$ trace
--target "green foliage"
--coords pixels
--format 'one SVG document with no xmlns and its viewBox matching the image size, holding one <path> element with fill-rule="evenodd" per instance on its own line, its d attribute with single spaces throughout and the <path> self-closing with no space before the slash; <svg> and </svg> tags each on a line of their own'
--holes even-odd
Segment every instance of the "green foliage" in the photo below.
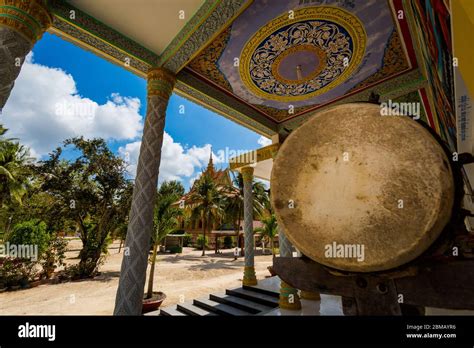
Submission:
<svg viewBox="0 0 474 348">
<path fill-rule="evenodd" d="M 211 176 L 206 174 L 199 178 L 195 186 L 195 190 L 191 195 L 189 204 L 192 206 L 192 215 L 194 220 L 200 219 L 203 223 L 203 231 L 204 239 L 206 232 L 210 232 L 213 224 L 221 223 L 225 219 L 225 214 L 223 196 L 218 189 Z M 198 247 L 203 250 L 202 256 L 205 256 L 205 249 L 198 243 Z"/>
<path fill-rule="evenodd" d="M 50 239 L 50 235 L 47 231 L 47 227 L 45 223 L 37 219 L 32 220 L 23 222 L 15 225 L 12 232 L 9 237 L 7 241 L 11 244 L 20 245 L 37 245 L 38 249 L 38 259 L 42 257 L 43 253 L 47 250 L 49 243 Z"/>
<path fill-rule="evenodd" d="M 4 209 L 13 205 L 22 203 L 22 199 L 27 191 L 29 184 L 28 179 L 30 172 L 29 163 L 30 165 L 31 160 L 28 149 L 21 145 L 14 139 L 5 137 L 7 129 L 0 125 L 0 208 Z"/>
<path fill-rule="evenodd" d="M 236 235 L 238 235 L 243 220 L 244 198 L 244 185 L 241 173 L 237 173 L 233 180 L 232 185 L 226 188 L 225 192 L 224 201 L 225 209 L 228 221 L 232 221 Z M 253 199 L 253 212 L 254 218 L 260 218 L 268 214 L 268 207 L 270 206 L 269 197 L 262 182 L 255 181 L 252 183 Z"/>
<path fill-rule="evenodd" d="M 175 246 L 170 246 L 169 249 L 170 253 L 174 254 L 177 253 L 182 253 L 182 247 L 181 247 L 177 245 Z"/>
<path fill-rule="evenodd" d="M 161 184 L 158 193 L 163 196 L 172 196 L 176 197 L 176 200 L 183 196 L 185 191 L 184 187 L 181 182 L 174 180 L 170 181 L 166 181 Z"/>
<path fill-rule="evenodd" d="M 0 288 L 20 286 L 25 287 L 27 286 L 29 281 L 32 281 L 35 277 L 37 273 L 35 269 L 37 262 L 26 259 L 13 258 L 9 257 L 0 258 Z"/>
<path fill-rule="evenodd" d="M 53 151 L 48 159 L 41 162 L 36 168 L 38 174 L 41 178 L 40 190 L 51 197 L 50 205 L 45 208 L 49 214 L 53 214 L 62 222 L 72 222 L 77 228 L 83 243 L 83 248 L 80 253 L 80 265 L 78 269 L 79 277 L 91 277 L 97 270 L 97 266 L 100 262 L 101 254 L 106 251 L 110 235 L 119 228 L 123 230 L 126 223 L 133 190 L 132 184 L 125 179 L 125 164 L 123 160 L 112 153 L 103 139 L 94 139 L 88 140 L 81 137 L 65 140 L 62 147 Z M 65 160 L 61 158 L 63 150 L 70 147 L 79 155 L 73 160 Z"/>
<path fill-rule="evenodd" d="M 156 261 L 158 244 L 169 234 L 174 231 L 175 231 L 179 224 L 178 217 L 182 216 L 182 210 L 173 204 L 181 197 L 184 192 L 184 188 L 181 183 L 174 181 L 168 182 L 164 181 L 159 188 L 155 204 L 154 219 L 154 232 L 152 236 L 153 252 L 151 259 L 151 269 L 148 281 L 148 287 L 146 295 L 146 298 L 150 298 L 153 292 L 154 270 Z"/>
<path fill-rule="evenodd" d="M 65 266 L 64 260 L 67 249 L 67 241 L 63 238 L 56 235 L 53 235 L 49 242 L 48 247 L 43 256 L 43 259 L 41 263 L 43 270 L 42 276 L 43 274 L 46 278 L 50 278 L 53 273 L 57 268 L 61 266 Z"/>
<path fill-rule="evenodd" d="M 273 242 L 275 237 L 278 233 L 278 226 L 275 214 L 271 214 L 271 215 L 267 217 L 262 219 L 263 227 L 259 227 L 254 229 L 254 233 L 258 232 L 262 234 L 262 238 L 266 239 L 271 242 L 272 253 L 275 254 L 275 249 L 273 245 Z"/>
<path fill-rule="evenodd" d="M 192 235 L 186 233 L 183 238 L 183 245 L 184 247 L 188 247 L 192 242 Z"/>
<path fill-rule="evenodd" d="M 233 238 L 230 236 L 225 236 L 224 239 L 224 248 L 228 249 L 233 247 Z"/>
<path fill-rule="evenodd" d="M 202 250 L 203 248 L 203 244 L 207 249 L 208 245 L 208 237 L 204 237 L 203 235 L 199 235 L 196 242 L 196 246 L 198 250 Z"/>
</svg>

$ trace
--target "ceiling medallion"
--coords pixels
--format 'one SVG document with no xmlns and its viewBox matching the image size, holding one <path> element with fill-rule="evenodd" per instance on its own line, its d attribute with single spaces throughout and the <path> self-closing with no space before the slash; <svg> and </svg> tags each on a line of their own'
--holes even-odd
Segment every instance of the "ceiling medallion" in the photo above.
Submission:
<svg viewBox="0 0 474 348">
<path fill-rule="evenodd" d="M 328 6 L 318 7 L 308 7 L 295 11 L 294 18 L 290 20 L 287 13 L 267 23 L 247 42 L 242 51 L 239 70 L 242 81 L 251 92 L 261 98 L 283 102 L 299 101 L 308 99 L 324 93 L 342 83 L 351 75 L 361 62 L 365 52 L 366 42 L 366 35 L 363 25 L 357 17 L 340 8 Z"/>
</svg>

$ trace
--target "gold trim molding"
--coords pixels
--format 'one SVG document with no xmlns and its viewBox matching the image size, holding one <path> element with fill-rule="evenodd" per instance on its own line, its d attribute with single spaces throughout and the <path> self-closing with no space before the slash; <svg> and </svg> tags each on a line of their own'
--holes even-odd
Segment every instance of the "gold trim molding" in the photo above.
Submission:
<svg viewBox="0 0 474 348">
<path fill-rule="evenodd" d="M 173 91 L 176 81 L 176 77 L 173 73 L 166 69 L 162 68 L 153 68 L 148 72 L 147 77 L 147 90 L 148 96 L 155 95 L 159 96 L 166 100 L 169 99 Z"/>
<path fill-rule="evenodd" d="M 46 5 L 45 1 L 37 0 L 0 0 L 0 26 L 5 26 L 19 33 L 24 37 L 33 45 L 41 38 L 43 34 L 52 24 L 52 18 Z"/>
<path fill-rule="evenodd" d="M 230 164 L 230 169 L 235 170 L 241 168 L 241 172 L 250 165 L 270 159 L 273 159 L 277 152 L 280 146 L 279 142 L 253 151 L 256 151 L 256 156 L 252 156 L 250 152 L 248 152 L 232 158 L 229 160 Z M 256 162 L 253 162 L 249 159 L 255 159 L 256 157 Z"/>
</svg>

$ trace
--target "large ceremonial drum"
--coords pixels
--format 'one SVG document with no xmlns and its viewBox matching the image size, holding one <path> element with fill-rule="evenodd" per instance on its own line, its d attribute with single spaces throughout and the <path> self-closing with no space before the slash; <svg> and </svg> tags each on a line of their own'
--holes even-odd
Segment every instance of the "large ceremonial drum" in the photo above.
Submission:
<svg viewBox="0 0 474 348">
<path fill-rule="evenodd" d="M 380 105 L 365 103 L 354 103 L 333 107 L 318 113 L 301 126 L 292 132 L 282 145 L 274 161 L 271 180 L 271 198 L 278 222 L 289 239 L 303 254 L 317 262 L 336 269 L 354 272 L 371 272 L 388 270 L 402 265 L 418 257 L 437 239 L 450 218 L 454 200 L 455 186 L 449 161 L 443 148 L 425 128 L 408 116 L 382 116 Z"/>
</svg>

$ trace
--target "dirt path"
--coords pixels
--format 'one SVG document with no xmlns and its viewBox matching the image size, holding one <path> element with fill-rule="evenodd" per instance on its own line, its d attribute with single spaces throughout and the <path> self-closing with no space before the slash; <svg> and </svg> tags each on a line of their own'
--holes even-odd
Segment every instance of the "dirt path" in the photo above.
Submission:
<svg viewBox="0 0 474 348">
<path fill-rule="evenodd" d="M 30 289 L 0 293 L 0 315 L 112 315 L 123 253 L 118 254 L 118 241 L 109 248 L 109 254 L 104 265 L 100 268 L 101 275 L 92 280 L 88 280 L 52 285 L 43 285 Z M 168 296 L 162 306 L 166 306 L 178 303 L 180 299 L 189 300 L 200 297 L 206 296 L 210 293 L 222 291 L 227 288 L 237 287 L 241 285 L 244 262 L 242 256 L 235 262 L 232 250 L 223 250 L 223 254 L 215 255 L 213 251 L 208 251 L 206 257 L 201 257 L 201 252 L 190 248 L 184 248 L 183 254 L 159 254 L 155 270 L 154 291 L 163 291 Z M 258 250 L 255 260 L 257 276 L 260 280 L 270 275 L 267 268 L 272 262 L 272 255 L 260 255 Z M 66 262 L 70 264 L 77 262 L 77 256 L 81 246 L 81 241 L 74 240 L 69 243 L 69 249 Z"/>
</svg>

